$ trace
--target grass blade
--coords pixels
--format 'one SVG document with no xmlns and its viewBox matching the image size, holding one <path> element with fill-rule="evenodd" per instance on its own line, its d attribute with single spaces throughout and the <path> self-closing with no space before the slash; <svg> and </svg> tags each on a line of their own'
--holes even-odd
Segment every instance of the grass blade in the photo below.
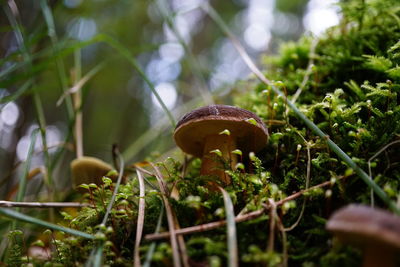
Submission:
<svg viewBox="0 0 400 267">
<path fill-rule="evenodd" d="M 17 91 L 12 94 L 1 98 L 0 100 L 0 104 L 2 104 L 14 101 L 17 99 L 26 92 L 27 92 L 32 85 L 32 80 L 29 80 L 23 84 Z M 0 108 L 0 110 L 4 107 L 4 106 Z"/>
<path fill-rule="evenodd" d="M 167 197 L 169 195 L 167 186 L 165 184 L 163 180 L 162 175 L 159 170 L 154 164 L 150 162 L 151 165 L 155 171 L 155 176 L 157 180 L 158 181 L 166 211 L 167 218 L 170 235 L 170 240 L 172 249 L 173 257 L 173 263 L 175 267 L 179 267 L 182 266 L 180 256 L 178 243 L 175 228 L 175 223 L 174 216 L 172 208 L 169 203 L 169 201 Z"/>
<path fill-rule="evenodd" d="M 175 127 L 176 123 L 174 118 L 169 110 L 155 89 L 154 85 L 147 76 L 142 69 L 130 51 L 116 40 L 109 36 L 105 35 L 98 35 L 98 38 L 119 52 L 122 56 L 128 60 L 128 61 L 134 68 L 142 78 L 149 87 L 169 119 L 172 126 Z"/>
<path fill-rule="evenodd" d="M 124 161 L 122 157 L 119 153 L 117 153 L 120 161 L 120 167 L 119 174 L 114 190 L 113 194 L 109 203 L 107 207 L 106 212 L 103 218 L 102 223 L 105 226 L 109 215 L 111 212 L 113 205 L 115 201 L 118 190 L 122 180 L 124 169 Z"/>
<path fill-rule="evenodd" d="M 261 82 L 272 88 L 272 90 L 284 100 L 292 110 L 307 126 L 310 129 L 318 136 L 325 140 L 332 151 L 351 168 L 355 171 L 358 175 L 379 197 L 392 211 L 399 215 L 400 215 L 400 209 L 376 183 L 371 179 L 370 179 L 368 174 L 363 170 L 335 143 L 309 119 L 301 112 L 293 102 L 289 101 L 284 93 L 269 80 L 263 74 L 254 63 L 236 37 L 231 32 L 228 27 L 215 10 L 210 5 L 203 5 L 202 7 L 227 36 L 231 41 L 245 63 Z"/>
<path fill-rule="evenodd" d="M 156 242 L 152 242 L 150 245 L 148 250 L 146 256 L 145 262 L 143 263 L 143 267 L 150 267 L 152 258 L 155 250 Z M 157 223 L 156 228 L 154 233 L 156 234 L 160 232 L 162 221 L 162 219 L 164 215 L 164 205 L 162 201 L 161 200 L 161 205 L 162 205 Z"/>
<path fill-rule="evenodd" d="M 124 169 L 124 161 L 120 153 L 117 152 L 118 158 L 119 156 L 120 164 L 119 175 L 110 201 L 107 207 L 106 212 L 104 216 L 101 224 L 106 225 L 109 216 L 116 198 L 117 193 L 122 180 Z M 89 257 L 85 264 L 85 266 L 93 266 L 98 267 L 102 266 L 103 246 L 102 242 L 101 244 L 93 248 Z"/>
<path fill-rule="evenodd" d="M 28 70 L 33 68 L 31 56 L 29 51 L 25 44 L 23 33 L 20 22 L 17 19 L 18 14 L 18 10 L 16 5 L 14 1 L 10 1 L 8 4 L 3 6 L 3 8 L 14 32 L 16 37 L 19 49 L 22 55 L 24 60 L 27 64 Z M 35 86 L 33 89 L 33 99 L 36 112 L 37 113 L 38 121 L 42 138 L 42 142 L 44 154 L 47 170 L 47 179 L 50 186 L 52 185 L 51 166 L 50 158 L 49 156 L 46 138 L 46 123 L 44 115 L 43 107 L 39 96 L 37 92 Z M 28 79 L 32 82 L 33 86 L 36 84 L 33 78 Z M 50 199 L 53 199 L 52 194 Z M 11 4 L 12 5 L 14 9 L 11 8 Z"/>
<path fill-rule="evenodd" d="M 395 144 L 400 143 L 400 140 L 396 140 L 396 141 L 391 142 L 383 147 L 368 160 L 368 165 L 369 177 L 372 181 L 371 161 L 373 160 L 389 147 Z M 372 189 L 371 190 L 371 197 L 370 195 L 371 201 L 371 207 L 374 207 L 375 201 L 374 202 L 374 197 Z"/>
<path fill-rule="evenodd" d="M 0 207 L 5 207 L 9 208 L 14 207 L 24 207 L 45 208 L 50 208 L 69 207 L 85 207 L 90 206 L 89 204 L 76 202 L 18 202 L 6 201 L 0 200 Z"/>
<path fill-rule="evenodd" d="M 31 161 L 34 150 L 37 137 L 38 133 L 39 133 L 39 129 L 38 128 L 33 131 L 32 131 L 30 140 L 31 140 L 28 151 L 27 159 L 25 163 L 25 167 L 23 175 L 20 177 L 18 193 L 17 194 L 16 201 L 19 202 L 23 201 L 24 196 L 25 196 L 27 181 L 27 177 L 30 169 Z"/>
<path fill-rule="evenodd" d="M 47 222 L 30 216 L 23 214 L 19 212 L 15 211 L 5 208 L 0 208 L 0 214 L 4 215 L 4 216 L 22 221 L 30 223 L 51 229 L 64 232 L 73 235 L 89 239 L 94 239 L 94 236 L 74 229 L 68 228 L 58 225 Z"/>
<path fill-rule="evenodd" d="M 56 104 L 58 106 L 62 104 L 63 100 L 67 98 L 67 96 L 72 95 L 70 94 L 76 93 L 95 75 L 102 69 L 105 67 L 105 63 L 103 62 L 101 63 L 100 63 L 93 68 L 83 77 L 76 82 L 73 87 L 72 87 L 65 91 L 62 95 L 58 100 Z"/>
<path fill-rule="evenodd" d="M 236 226 L 234 210 L 232 201 L 228 193 L 221 187 L 218 188 L 222 192 L 223 196 L 224 203 L 226 215 L 227 228 L 227 232 L 228 254 L 228 266 L 231 267 L 237 267 L 238 265 L 238 249 L 237 245 Z"/>
<path fill-rule="evenodd" d="M 170 126 L 164 117 L 154 124 L 151 128 L 147 130 L 138 138 L 131 144 L 127 147 L 123 153 L 123 156 L 126 161 L 130 161 L 143 149 L 148 146 L 151 142 L 159 137 L 160 133 L 170 129 Z M 174 113 L 181 114 L 181 110 L 182 111 L 186 112 L 203 103 L 201 97 L 197 97 L 184 104 L 174 110 Z"/>
<path fill-rule="evenodd" d="M 200 64 L 181 35 L 174 22 L 172 18 L 172 12 L 170 9 L 166 0 L 157 0 L 156 2 L 159 10 L 167 24 L 174 34 L 178 41 L 182 46 L 187 56 L 188 61 L 190 68 L 191 66 L 192 71 L 195 76 L 195 80 L 196 86 L 199 90 L 201 96 L 203 100 L 207 105 L 214 104 L 213 98 L 208 88 L 207 83 L 202 73 Z"/>
<path fill-rule="evenodd" d="M 84 266 L 87 267 L 101 267 L 102 265 L 102 258 L 104 246 L 101 243 L 100 245 L 94 248 L 91 253 L 87 261 Z"/>
<path fill-rule="evenodd" d="M 54 21 L 51 9 L 48 5 L 47 0 L 40 0 L 40 4 L 42 11 L 44 17 L 48 28 L 48 34 L 50 38 L 52 46 L 53 52 L 53 57 L 54 57 L 58 74 L 60 80 L 61 88 L 64 93 L 67 91 L 68 79 L 65 73 L 65 69 L 64 62 L 59 58 L 61 57 L 54 56 L 58 42 Z M 72 120 L 74 117 L 74 112 L 72 103 L 72 99 L 69 95 L 66 99 L 66 104 L 67 112 L 69 120 Z"/>
<path fill-rule="evenodd" d="M 140 259 L 139 249 L 142 236 L 144 222 L 145 208 L 145 188 L 143 176 L 139 170 L 136 170 L 139 183 L 139 191 L 140 189 L 139 198 L 139 206 L 137 222 L 136 235 L 135 245 L 134 252 L 134 266 L 137 267 L 141 266 Z"/>
</svg>

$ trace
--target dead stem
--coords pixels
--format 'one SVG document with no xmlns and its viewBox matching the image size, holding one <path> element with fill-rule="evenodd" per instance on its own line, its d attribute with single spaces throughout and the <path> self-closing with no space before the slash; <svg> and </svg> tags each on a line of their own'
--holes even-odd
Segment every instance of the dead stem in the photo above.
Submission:
<svg viewBox="0 0 400 267">
<path fill-rule="evenodd" d="M 283 258 L 282 267 L 287 267 L 288 265 L 288 256 L 287 243 L 287 239 L 286 232 L 281 219 L 277 215 L 277 225 L 280 231 L 281 231 L 282 239 L 282 256 Z"/>
<path fill-rule="evenodd" d="M 218 221 L 195 226 L 179 229 L 174 232 L 175 235 L 183 235 L 190 234 L 207 231 L 226 225 L 226 220 Z M 285 203 L 289 201 L 293 200 L 301 196 L 305 193 L 309 192 L 318 188 L 327 187 L 325 186 L 333 185 L 333 182 L 329 181 L 325 182 L 309 188 L 306 190 L 302 190 L 291 195 L 279 201 L 275 202 L 276 206 L 280 206 Z M 248 213 L 244 215 L 236 216 L 235 222 L 238 223 L 251 220 L 257 218 L 263 214 L 270 209 L 269 204 L 264 203 L 262 208 L 258 210 Z M 145 240 L 157 240 L 166 238 L 170 237 L 170 232 L 162 232 L 164 233 L 153 234 L 149 234 L 145 236 Z M 339 178 L 339 180 L 349 177 L 348 176 L 344 176 Z"/>
<path fill-rule="evenodd" d="M 318 38 L 314 38 L 311 44 L 309 55 L 309 62 L 307 67 L 306 72 L 303 78 L 303 80 L 300 86 L 295 93 L 292 98 L 291 102 L 294 104 L 304 89 L 308 82 L 310 75 L 311 75 L 314 64 L 315 52 L 316 47 L 319 41 L 319 39 Z M 289 110 L 290 109 L 286 109 L 286 114 L 288 114 Z"/>
<path fill-rule="evenodd" d="M 374 159 L 378 156 L 384 151 L 386 151 L 386 149 L 395 144 L 400 143 L 400 140 L 396 140 L 396 141 L 391 142 L 383 147 L 368 160 L 368 165 L 369 177 L 372 181 L 371 161 Z M 371 207 L 374 207 L 374 193 L 372 187 L 370 191 Z"/>
<path fill-rule="evenodd" d="M 165 206 L 168 224 L 170 231 L 170 235 L 169 236 L 170 238 L 173 255 L 173 262 L 175 267 L 179 267 L 182 266 L 179 252 L 179 248 L 177 240 L 175 225 L 175 221 L 173 211 L 171 206 L 167 197 L 169 195 L 169 191 L 162 177 L 163 177 L 158 168 L 154 164 L 150 162 L 151 165 L 155 171 L 155 176 L 159 184 L 163 201 Z"/>
<path fill-rule="evenodd" d="M 1 178 L 0 183 L 0 187 L 4 186 L 4 185 L 16 171 L 20 165 L 26 162 L 24 161 L 18 161 L 12 168 L 5 176 Z M 64 148 L 71 150 L 69 151 L 73 151 L 73 145 L 70 143 L 64 142 L 60 142 L 56 144 L 51 146 L 48 146 L 48 149 L 60 147 L 66 147 Z M 27 179 L 29 180 L 33 177 L 30 178 L 31 172 L 33 176 L 37 175 L 39 173 L 35 173 L 36 169 L 40 168 L 42 174 L 45 174 L 45 168 L 44 166 L 40 166 L 30 171 L 29 175 Z M 10 191 L 7 195 L 6 199 L 11 199 L 12 195 L 15 194 L 18 189 L 19 183 L 19 181 Z M 35 151 L 31 154 L 33 155 L 37 155 L 44 152 L 42 148 L 41 150 Z"/>
<path fill-rule="evenodd" d="M 136 235 L 134 253 L 134 265 L 135 267 L 139 267 L 141 266 L 140 259 L 139 249 L 141 241 L 143 229 L 145 213 L 145 187 L 143 178 L 141 173 L 138 169 L 137 172 L 137 176 L 139 183 L 139 203 L 138 214 L 136 231 Z"/>
<path fill-rule="evenodd" d="M 274 250 L 274 246 L 275 228 L 275 224 L 277 215 L 276 211 L 277 207 L 276 203 L 272 198 L 268 199 L 269 204 L 270 218 L 270 223 L 269 232 L 270 230 L 269 236 L 267 250 L 269 252 L 273 252 Z"/>
<path fill-rule="evenodd" d="M 77 92 L 73 94 L 73 101 L 75 112 L 75 121 L 74 128 L 75 140 L 76 158 L 80 158 L 84 155 L 83 148 L 83 127 L 82 129 L 83 121 L 83 115 L 81 109 L 81 93 L 82 92 L 78 91 Z"/>
<path fill-rule="evenodd" d="M 308 158 L 307 163 L 306 182 L 306 186 L 305 189 L 307 190 L 309 186 L 310 181 L 311 167 L 311 162 L 310 147 L 310 143 L 305 141 L 304 137 L 303 139 L 306 143 L 307 155 Z M 285 232 L 293 230 L 300 222 L 302 218 L 304 213 L 307 200 L 307 197 L 305 197 L 302 204 L 302 208 L 300 212 L 299 216 L 295 222 L 290 227 L 284 228 L 283 229 Z M 283 223 L 282 222 L 282 227 L 284 227 Z"/>
<path fill-rule="evenodd" d="M 54 208 L 73 207 L 91 207 L 93 206 L 87 203 L 69 202 L 20 202 L 4 201 L 0 201 L 0 207 L 23 207 L 30 208 L 28 207 L 35 208 Z"/>
<path fill-rule="evenodd" d="M 185 241 L 183 236 L 181 235 L 177 235 L 177 239 L 179 247 L 182 260 L 182 263 L 184 267 L 189 267 L 189 258 L 187 252 Z M 176 216 L 174 216 L 175 225 L 175 229 L 177 230 L 181 229 L 178 221 Z"/>
</svg>

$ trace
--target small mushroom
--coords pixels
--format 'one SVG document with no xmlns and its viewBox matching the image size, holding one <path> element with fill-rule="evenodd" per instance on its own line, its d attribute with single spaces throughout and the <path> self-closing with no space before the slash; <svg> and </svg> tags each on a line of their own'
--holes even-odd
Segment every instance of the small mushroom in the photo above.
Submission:
<svg viewBox="0 0 400 267">
<path fill-rule="evenodd" d="M 363 248 L 363 267 L 369 267 L 375 266 L 386 267 L 399 266 L 398 258 L 400 254 L 400 217 L 384 210 L 363 205 L 351 204 L 336 211 L 329 220 L 326 226 L 327 230 L 331 231 L 342 242 L 357 246 Z"/>
<path fill-rule="evenodd" d="M 98 185 L 102 183 L 101 178 L 105 175 L 111 170 L 113 169 L 111 165 L 99 159 L 94 157 L 83 156 L 73 160 L 70 165 L 72 174 L 73 180 L 74 185 L 77 186 L 84 183 L 94 183 Z"/>
<path fill-rule="evenodd" d="M 217 176 L 226 184 L 230 184 L 230 178 L 224 171 L 223 166 L 217 155 L 211 152 L 218 149 L 221 153 L 220 155 L 224 161 L 229 162 L 232 168 L 237 164 L 236 154 L 231 152 L 236 149 L 240 149 L 243 153 L 256 152 L 263 148 L 266 144 L 268 136 L 267 129 L 261 119 L 253 113 L 247 110 L 231 106 L 223 105 L 210 105 L 193 110 L 182 117 L 175 128 L 174 137 L 176 144 L 185 152 L 194 156 L 202 158 L 201 175 L 213 175 Z"/>
</svg>

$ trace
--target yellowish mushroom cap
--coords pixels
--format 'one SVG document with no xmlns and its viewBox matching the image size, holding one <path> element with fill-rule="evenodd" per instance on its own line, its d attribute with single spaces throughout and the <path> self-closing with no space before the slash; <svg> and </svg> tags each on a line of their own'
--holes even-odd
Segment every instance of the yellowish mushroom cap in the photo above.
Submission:
<svg viewBox="0 0 400 267">
<path fill-rule="evenodd" d="M 111 165 L 95 157 L 90 157 L 84 156 L 73 160 L 70 165 L 73 179 L 74 185 L 77 186 L 84 183 L 89 184 L 91 183 L 100 184 L 102 183 L 101 178 L 105 175 L 111 170 L 113 169 Z"/>
</svg>

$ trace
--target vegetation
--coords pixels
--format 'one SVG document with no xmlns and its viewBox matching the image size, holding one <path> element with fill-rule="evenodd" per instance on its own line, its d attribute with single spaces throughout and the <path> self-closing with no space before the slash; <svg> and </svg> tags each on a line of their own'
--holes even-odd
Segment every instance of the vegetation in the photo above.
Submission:
<svg viewBox="0 0 400 267">
<path fill-rule="evenodd" d="M 253 111 L 264 120 L 269 129 L 269 140 L 266 148 L 256 155 L 242 155 L 242 162 L 233 169 L 225 161 L 226 171 L 232 178 L 231 185 L 219 184 L 220 190 L 210 187 L 213 177 L 199 176 L 200 160 L 195 158 L 181 160 L 177 153 L 155 164 L 151 158 L 124 167 L 124 160 L 115 153 L 116 169 L 102 178 L 103 184 L 84 184 L 79 187 L 86 193 L 80 198 L 90 205 L 77 209 L 66 209 L 61 212 L 62 218 L 57 224 L 89 234 L 91 238 L 48 230 L 27 243 L 22 232 L 16 228 L 9 232 L 7 250 L 3 257 L 9 266 L 31 263 L 37 266 L 80 266 L 86 263 L 95 266 L 101 262 L 111 266 L 131 266 L 138 254 L 143 265 L 171 266 L 180 262 L 192 266 L 235 266 L 236 261 L 243 265 L 264 266 L 357 266 L 361 260 L 361 250 L 337 242 L 325 228 L 325 223 L 333 211 L 349 203 L 366 203 L 389 209 L 387 203 L 373 194 L 369 186 L 327 146 L 327 140 L 313 133 L 289 106 L 287 100 L 272 90 L 272 86 L 279 88 L 284 94 L 361 168 L 369 171 L 370 177 L 400 209 L 400 159 L 398 154 L 400 131 L 400 5 L 397 0 L 371 1 L 348 0 L 341 2 L 342 18 L 340 25 L 329 29 L 321 38 L 303 36 L 299 41 L 283 44 L 277 56 L 264 56 L 262 60 L 263 72 L 272 82 L 269 86 L 252 77 L 236 84 L 232 96 L 235 105 Z M 25 256 L 32 247 L 44 249 L 39 257 Z M 176 232 L 183 231 L 180 235 L 166 234 Z"/>
</svg>

